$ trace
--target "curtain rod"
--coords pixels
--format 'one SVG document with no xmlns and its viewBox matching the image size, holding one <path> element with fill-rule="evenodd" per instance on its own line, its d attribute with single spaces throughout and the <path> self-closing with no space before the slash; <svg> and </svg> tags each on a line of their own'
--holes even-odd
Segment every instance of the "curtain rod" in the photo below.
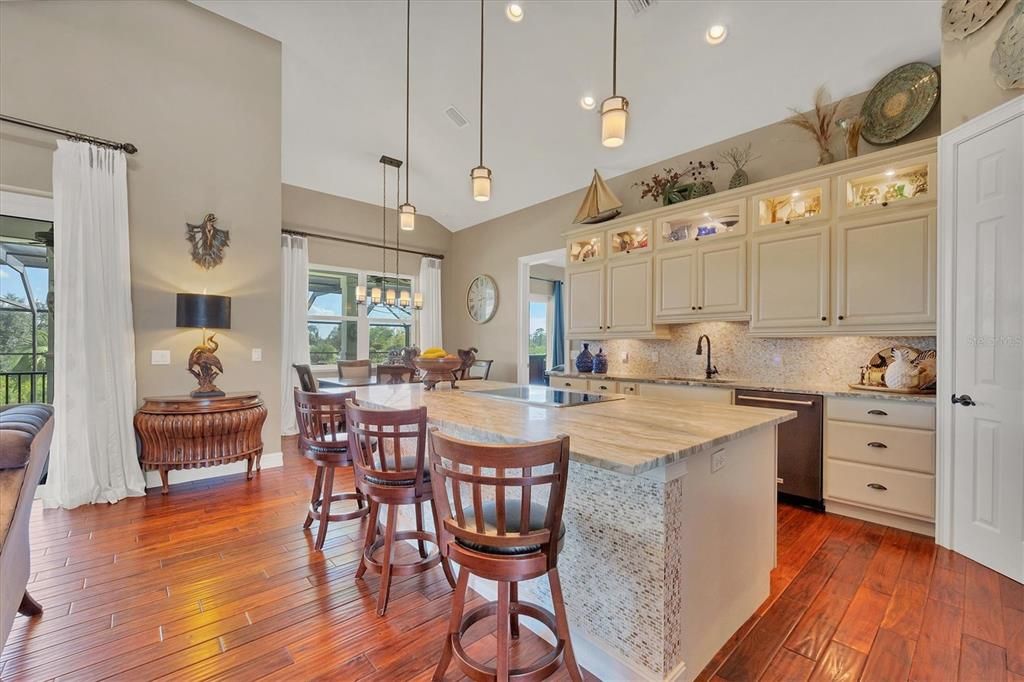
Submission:
<svg viewBox="0 0 1024 682">
<path fill-rule="evenodd" d="M 126 142 L 118 142 L 56 127 L 0 114 L 0 121 L 64 136 L 72 140 L 82 141 L 123 151 L 129 155 L 137 153 L 138 149 L 134 144 Z"/>
<path fill-rule="evenodd" d="M 401 253 L 404 253 L 432 258 L 439 260 L 444 260 L 445 256 L 441 254 L 436 254 L 412 249 L 404 248 L 386 247 L 381 244 L 349 238 L 334 236 L 312 233 L 291 229 L 281 229 L 282 234 L 288 234 L 292 235 L 326 240 L 358 245 L 387 250 L 396 250 Z"/>
<path fill-rule="evenodd" d="M 547 282 L 552 283 L 565 283 L 561 280 L 554 280 L 541 277 L 534 276 L 530 275 L 528 279 Z"/>
</svg>

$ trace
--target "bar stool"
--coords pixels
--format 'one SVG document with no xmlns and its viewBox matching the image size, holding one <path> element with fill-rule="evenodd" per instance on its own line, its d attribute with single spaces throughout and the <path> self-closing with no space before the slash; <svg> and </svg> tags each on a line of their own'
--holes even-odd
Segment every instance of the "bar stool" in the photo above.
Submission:
<svg viewBox="0 0 1024 682">
<path fill-rule="evenodd" d="M 447 580 L 454 587 L 455 581 L 447 561 L 438 551 L 427 552 L 425 542 L 439 546 L 435 533 L 424 530 L 422 505 L 428 502 L 437 528 L 437 519 L 425 456 L 427 411 L 425 407 L 405 410 L 371 409 L 357 405 L 353 398 L 346 403 L 346 414 L 357 487 L 369 501 L 369 515 L 362 556 L 355 577 L 359 580 L 367 570 L 380 576 L 377 614 L 383 616 L 386 611 L 392 577 L 418 574 L 427 571 L 441 563 Z M 417 540 L 419 560 L 411 563 L 393 563 L 395 540 Z M 397 515 L 400 504 L 415 506 L 416 530 L 397 530 Z M 382 538 L 378 518 L 381 505 L 387 505 L 387 515 Z M 382 548 L 384 553 L 378 561 L 373 555 Z"/>
<path fill-rule="evenodd" d="M 569 459 L 569 436 L 523 445 L 487 445 L 459 440 L 430 429 L 430 477 L 437 503 L 441 554 L 460 566 L 447 637 L 433 679 L 441 681 L 453 656 L 462 672 L 474 680 L 541 680 L 553 674 L 564 661 L 570 680 L 583 680 L 574 655 L 557 566 L 557 558 L 566 532 L 562 517 Z M 510 640 L 519 638 L 519 616 L 533 617 L 551 630 L 557 639 L 553 650 L 527 667 L 510 669 Z M 496 667 L 488 667 L 470 658 L 461 644 L 462 636 L 474 623 L 496 614 L 497 630 Z M 470 574 L 498 582 L 498 599 L 464 613 Z M 517 583 L 547 575 L 554 613 L 536 604 L 519 601 Z M 545 502 L 533 502 L 535 487 L 549 485 Z M 494 499 L 484 502 L 484 490 L 493 491 Z M 463 497 L 463 486 L 468 487 L 468 497 Z M 519 490 L 515 498 L 507 494 Z"/>
<path fill-rule="evenodd" d="M 352 466 L 348 436 L 345 430 L 345 402 L 355 396 L 355 392 L 335 393 L 308 392 L 294 388 L 294 400 L 299 432 L 299 444 L 301 453 L 317 465 L 310 504 L 303 528 L 309 528 L 315 520 L 320 522 L 314 548 L 322 551 L 329 522 L 356 519 L 368 514 L 369 510 L 358 490 L 351 492 L 333 493 L 335 468 Z M 331 504 L 354 499 L 357 508 L 353 511 L 331 514 Z"/>
</svg>

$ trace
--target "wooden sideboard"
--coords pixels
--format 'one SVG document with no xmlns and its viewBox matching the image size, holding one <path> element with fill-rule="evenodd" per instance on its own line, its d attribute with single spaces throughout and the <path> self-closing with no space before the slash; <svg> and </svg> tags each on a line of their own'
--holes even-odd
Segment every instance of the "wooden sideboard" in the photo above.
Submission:
<svg viewBox="0 0 1024 682">
<path fill-rule="evenodd" d="M 189 395 L 146 397 L 134 420 L 135 428 L 141 442 L 140 461 L 145 470 L 159 470 L 164 494 L 168 492 L 168 471 L 220 465 L 245 459 L 247 463 L 247 478 L 251 479 L 253 468 L 259 470 L 263 446 L 261 431 L 267 415 L 267 411 L 258 392 L 238 392 L 219 397 L 193 398 Z"/>
</svg>

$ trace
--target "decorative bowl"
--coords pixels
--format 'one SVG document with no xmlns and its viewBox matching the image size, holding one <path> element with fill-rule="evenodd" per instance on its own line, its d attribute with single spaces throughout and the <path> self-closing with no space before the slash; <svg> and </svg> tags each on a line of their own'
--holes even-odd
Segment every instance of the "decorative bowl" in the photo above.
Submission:
<svg viewBox="0 0 1024 682">
<path fill-rule="evenodd" d="M 413 360 L 413 364 L 424 373 L 422 380 L 427 390 L 432 390 L 439 382 L 449 382 L 454 390 L 457 379 L 454 372 L 462 367 L 462 361 L 459 357 L 429 358 L 418 357 Z"/>
</svg>

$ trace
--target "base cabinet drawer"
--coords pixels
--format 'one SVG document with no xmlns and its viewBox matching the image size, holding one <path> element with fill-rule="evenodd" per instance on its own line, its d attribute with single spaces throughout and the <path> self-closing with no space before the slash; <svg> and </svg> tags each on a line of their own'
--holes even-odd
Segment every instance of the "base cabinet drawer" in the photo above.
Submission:
<svg viewBox="0 0 1024 682">
<path fill-rule="evenodd" d="M 587 387 L 590 392 L 597 393 L 619 393 L 619 386 L 618 382 L 607 380 L 590 380 Z"/>
<path fill-rule="evenodd" d="M 639 392 L 639 385 L 635 383 L 619 383 L 619 392 L 625 395 L 637 395 Z"/>
<path fill-rule="evenodd" d="M 580 379 L 565 377 L 551 377 L 550 384 L 551 388 L 564 388 L 579 391 L 588 391 L 588 381 L 585 379 Z"/>
<path fill-rule="evenodd" d="M 894 400 L 886 400 L 867 398 L 828 398 L 826 402 L 826 419 L 922 429 L 935 429 L 935 409 L 934 403 L 917 403 Z"/>
<path fill-rule="evenodd" d="M 934 474 L 935 462 L 935 436 L 933 431 L 828 420 L 826 430 L 825 457 L 930 474 Z"/>
<path fill-rule="evenodd" d="M 935 478 L 929 474 L 898 470 L 828 458 L 826 462 L 825 483 L 825 496 L 828 498 L 910 515 L 930 520 L 934 518 Z"/>
</svg>

